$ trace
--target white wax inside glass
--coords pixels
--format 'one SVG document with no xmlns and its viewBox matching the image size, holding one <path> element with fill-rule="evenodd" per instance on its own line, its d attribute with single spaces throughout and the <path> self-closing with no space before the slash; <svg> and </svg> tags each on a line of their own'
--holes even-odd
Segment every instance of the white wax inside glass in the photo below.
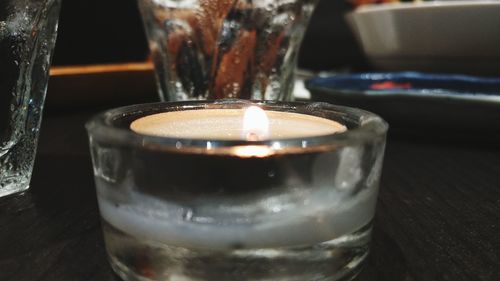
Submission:
<svg viewBox="0 0 500 281">
<path fill-rule="evenodd" d="M 98 195 L 101 216 L 109 223 L 128 234 L 176 246 L 218 249 L 226 249 L 236 244 L 243 244 L 248 248 L 284 247 L 302 245 L 309 245 L 328 241 L 353 232 L 368 224 L 373 218 L 377 195 L 377 188 L 369 188 L 352 197 L 343 194 L 330 187 L 324 187 L 310 197 L 309 208 L 298 208 L 293 211 L 268 215 L 259 222 L 249 223 L 226 223 L 220 224 L 207 222 L 201 223 L 186 220 L 183 214 L 186 210 L 182 207 L 172 203 L 165 202 L 147 195 L 131 192 L 128 197 L 129 204 L 115 204 Z M 110 188 L 98 186 L 98 194 L 102 188 L 109 192 Z"/>
<path fill-rule="evenodd" d="M 245 139 L 244 125 L 245 109 L 202 109 L 198 110 L 189 110 L 169 112 L 155 114 L 143 117 L 136 120 L 130 125 L 131 130 L 139 134 L 176 138 L 200 139 L 213 140 L 238 140 Z M 324 118 L 303 114 L 287 112 L 269 111 L 265 111 L 269 122 L 268 127 L 269 131 L 257 140 L 298 138 L 328 135 L 345 131 L 347 127 L 337 122 Z"/>
</svg>

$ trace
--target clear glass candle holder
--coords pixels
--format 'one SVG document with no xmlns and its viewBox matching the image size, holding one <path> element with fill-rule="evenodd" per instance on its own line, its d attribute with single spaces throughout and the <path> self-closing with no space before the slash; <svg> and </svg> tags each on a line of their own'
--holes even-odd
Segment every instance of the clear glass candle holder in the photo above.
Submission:
<svg viewBox="0 0 500 281">
<path fill-rule="evenodd" d="M 111 110 L 96 117 L 87 123 L 99 205 L 106 246 L 113 270 L 125 280 L 347 280 L 357 275 L 368 251 L 382 165 L 387 125 L 380 117 L 366 111 L 320 103 L 253 102 L 236 100 L 224 100 L 215 102 L 160 103 L 137 105 Z M 325 135 L 254 140 L 166 137 L 139 134 L 130 129 L 131 123 L 145 116 L 168 112 L 237 109 L 247 108 L 251 105 L 279 114 L 283 112 L 332 120 L 345 126 L 347 131 Z"/>
</svg>

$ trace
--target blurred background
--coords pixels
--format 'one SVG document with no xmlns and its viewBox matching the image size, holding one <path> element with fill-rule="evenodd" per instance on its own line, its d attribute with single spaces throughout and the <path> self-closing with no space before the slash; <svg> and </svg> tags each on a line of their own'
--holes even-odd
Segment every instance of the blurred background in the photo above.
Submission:
<svg viewBox="0 0 500 281">
<path fill-rule="evenodd" d="M 147 57 L 148 49 L 146 40 L 137 6 L 136 0 L 88 0 L 84 1 L 63 1 L 60 19 L 58 39 L 53 64 L 57 66 L 64 65 L 80 65 L 145 61 Z M 363 70 L 367 67 L 361 51 L 357 44 L 344 19 L 344 14 L 352 8 L 348 1 L 328 0 L 321 0 L 312 19 L 301 50 L 299 62 L 299 67 L 314 70 L 348 69 Z"/>
<path fill-rule="evenodd" d="M 439 132 L 453 130 L 460 133 L 465 130 L 500 133 L 500 127 L 491 120 L 498 120 L 500 103 L 498 97 L 500 69 L 500 35 L 497 31 L 500 21 L 500 2 L 487 0 L 461 3 L 457 1 L 417 1 L 413 3 L 402 3 L 406 8 L 391 8 L 394 2 L 413 2 L 400 0 L 320 0 L 306 33 L 299 56 L 299 69 L 311 70 L 314 75 L 321 71 L 332 73 L 347 73 L 347 78 L 338 77 L 340 85 L 334 80 L 313 84 L 306 81 L 311 99 L 326 102 L 363 108 L 379 114 L 391 123 L 391 128 L 414 128 L 419 127 L 432 128 Z M 109 108 L 129 104 L 158 101 L 155 79 L 150 64 L 141 63 L 148 59 L 148 48 L 136 0 L 99 0 L 71 1 L 63 1 L 60 18 L 59 31 L 53 63 L 57 70 L 53 68 L 47 99 L 47 107 L 67 111 L 77 107 Z M 416 74 L 406 72 L 401 75 L 373 78 L 358 73 L 369 71 L 421 71 Z M 347 25 L 346 14 L 354 9 L 352 3 L 360 4 L 367 2 L 379 4 L 371 6 L 362 6 L 348 16 L 354 30 Z M 460 74 L 494 76 L 485 78 L 460 76 Z M 376 85 L 384 95 L 370 94 Z M 94 67 L 83 67 L 89 65 L 107 65 Z M 363 44 L 364 52 L 356 39 Z"/>
</svg>

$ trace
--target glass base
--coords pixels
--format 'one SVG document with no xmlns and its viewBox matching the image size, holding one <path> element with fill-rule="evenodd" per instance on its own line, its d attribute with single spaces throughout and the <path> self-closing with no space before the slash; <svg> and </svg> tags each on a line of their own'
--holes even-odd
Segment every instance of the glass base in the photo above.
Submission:
<svg viewBox="0 0 500 281">
<path fill-rule="evenodd" d="M 30 133 L 25 133 L 7 146 L 0 147 L 0 197 L 6 196 L 26 191 L 29 187 L 32 174 L 34 161 L 36 152 L 37 140 L 37 129 Z M 16 124 L 16 126 L 24 126 L 21 124 Z"/>
<path fill-rule="evenodd" d="M 360 271 L 363 262 L 367 256 L 371 230 L 371 222 L 354 233 L 338 237 L 329 241 L 309 246 L 254 249 L 240 249 L 236 248 L 224 250 L 192 249 L 168 245 L 131 236 L 117 229 L 103 220 L 103 227 L 107 249 L 113 270 L 123 279 L 127 281 L 144 281 L 161 280 L 184 281 L 218 280 L 223 281 L 227 280 L 278 281 L 304 281 L 308 280 L 321 281 L 345 281 L 354 279 Z"/>
<path fill-rule="evenodd" d="M 7 178 L 2 178 L 0 181 L 0 197 L 3 197 L 19 193 L 26 191 L 29 187 L 29 180 L 30 179 L 21 177 L 22 178 L 16 177 L 5 177 Z"/>
</svg>

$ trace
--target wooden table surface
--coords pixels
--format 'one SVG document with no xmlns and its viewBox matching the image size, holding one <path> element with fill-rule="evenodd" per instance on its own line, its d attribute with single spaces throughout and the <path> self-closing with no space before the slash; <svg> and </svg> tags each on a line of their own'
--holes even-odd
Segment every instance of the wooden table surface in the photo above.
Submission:
<svg viewBox="0 0 500 281">
<path fill-rule="evenodd" d="M 372 251 L 364 270 L 356 280 L 414 281 L 450 280 L 491 281 L 500 280 L 500 146 L 500 142 L 481 140 L 455 142 L 399 137 L 391 133 L 389 137 L 374 228 Z M 0 199 L 0 281 L 97 281 L 118 280 L 107 263 L 101 232 L 87 140 L 84 123 L 96 110 L 70 110 L 55 112 L 48 111 L 44 117 L 38 152 L 30 190 L 24 194 Z"/>
</svg>

